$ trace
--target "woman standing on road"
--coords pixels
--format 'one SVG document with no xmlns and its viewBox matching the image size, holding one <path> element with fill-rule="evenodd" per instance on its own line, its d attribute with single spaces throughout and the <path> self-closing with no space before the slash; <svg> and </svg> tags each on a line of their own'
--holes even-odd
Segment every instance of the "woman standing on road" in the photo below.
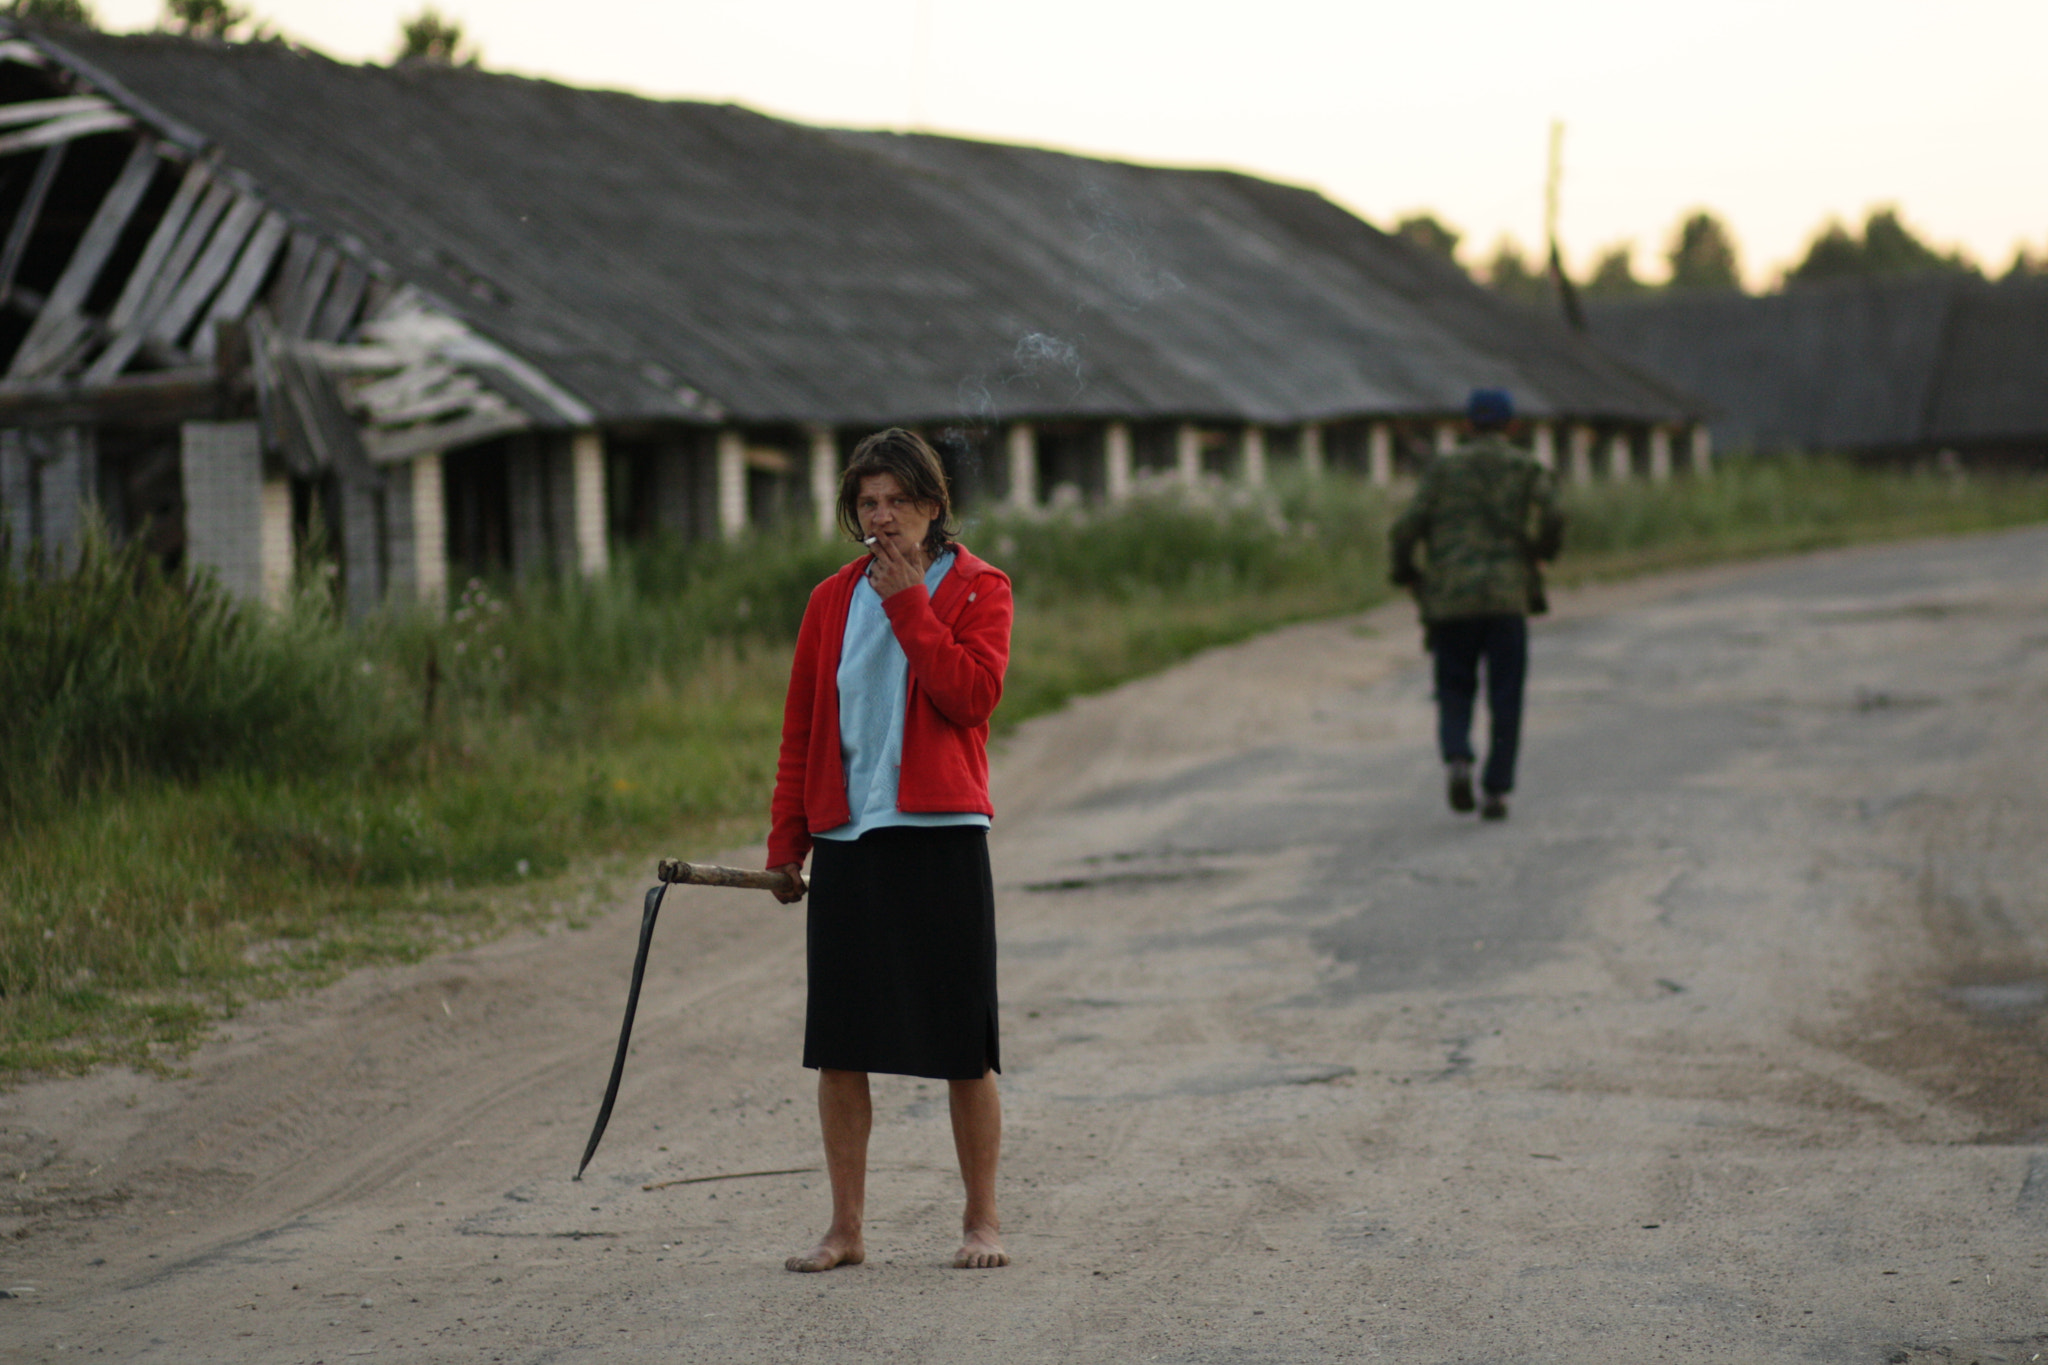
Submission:
<svg viewBox="0 0 2048 1365">
<path fill-rule="evenodd" d="M 839 525 L 872 550 L 820 584 L 810 595 L 792 667 L 774 796 L 767 865 L 791 874 L 796 890 L 775 895 L 786 904 L 805 896 L 802 861 L 813 854 L 807 928 L 808 994 L 803 1065 L 819 1069 L 819 1111 L 833 1200 L 832 1225 L 814 1249 L 786 1262 L 791 1271 L 820 1271 L 864 1261 L 863 1222 L 871 1072 L 945 1079 L 966 1201 L 959 1269 L 1008 1265 L 1000 1240 L 994 1191 L 1001 1129 L 993 893 L 986 838 L 991 816 L 985 739 L 1007 666 L 1013 605 L 1008 577 L 951 540 L 951 499 L 938 454 L 915 433 L 892 428 L 861 440 L 840 482 Z"/>
</svg>

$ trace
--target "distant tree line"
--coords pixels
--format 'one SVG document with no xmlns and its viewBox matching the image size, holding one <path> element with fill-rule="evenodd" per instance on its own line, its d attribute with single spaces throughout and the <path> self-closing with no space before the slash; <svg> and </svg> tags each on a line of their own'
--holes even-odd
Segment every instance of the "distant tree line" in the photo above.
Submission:
<svg viewBox="0 0 2048 1365">
<path fill-rule="evenodd" d="M 256 18 L 248 7 L 227 0 L 164 0 L 159 26 L 170 32 L 225 41 L 260 41 L 278 36 L 273 25 Z M 481 58 L 477 47 L 467 40 L 461 23 L 444 15 L 430 2 L 413 18 L 401 20 L 396 61 L 476 66 Z M 0 14 L 38 24 L 98 28 L 101 23 L 88 0 L 0 0 Z"/>
<path fill-rule="evenodd" d="M 1983 272 L 1958 250 L 1941 251 L 1927 242 L 1902 220 L 1896 206 L 1872 208 L 1859 233 L 1830 218 L 1812 237 L 1802 260 L 1783 274 L 1780 288 L 1834 279 L 1944 274 L 1983 276 Z M 1634 275 L 1634 243 L 1620 242 L 1601 250 L 1584 278 L 1569 281 L 1580 297 L 1598 299 L 1628 298 L 1665 290 L 1738 292 L 1743 289 L 1737 244 L 1725 221 L 1709 210 L 1690 211 L 1673 230 L 1665 254 L 1670 279 L 1658 285 Z M 1526 251 L 1511 237 L 1503 236 L 1473 272 L 1475 278 L 1506 296 L 1547 306 L 1555 302 L 1559 292 L 1542 255 Z M 1429 212 L 1416 212 L 1398 220 L 1393 234 L 1454 263 L 1461 234 Z M 2048 276 L 2048 243 L 2038 253 L 2024 244 L 2017 248 L 2005 278 Z"/>
</svg>

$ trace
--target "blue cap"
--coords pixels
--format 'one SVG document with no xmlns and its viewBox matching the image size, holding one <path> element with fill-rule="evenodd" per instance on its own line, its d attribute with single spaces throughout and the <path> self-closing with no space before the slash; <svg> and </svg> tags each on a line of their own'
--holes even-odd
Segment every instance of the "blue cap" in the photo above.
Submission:
<svg viewBox="0 0 2048 1365">
<path fill-rule="evenodd" d="M 1471 391 L 1466 408 L 1467 418 L 1476 425 L 1487 426 L 1497 426 L 1504 425 L 1513 419 L 1514 411 L 1511 395 L 1506 389 L 1482 388 Z"/>
</svg>

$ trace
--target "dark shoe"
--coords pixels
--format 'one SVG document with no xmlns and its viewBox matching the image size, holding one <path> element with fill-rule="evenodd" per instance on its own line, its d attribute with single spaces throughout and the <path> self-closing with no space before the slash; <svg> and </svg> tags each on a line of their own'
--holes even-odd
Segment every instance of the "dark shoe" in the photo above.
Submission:
<svg viewBox="0 0 2048 1365">
<path fill-rule="evenodd" d="M 1479 810 L 1480 817 L 1485 820 L 1494 821 L 1505 821 L 1509 816 L 1506 794 L 1487 791 Z"/>
<path fill-rule="evenodd" d="M 1450 808 L 1455 812 L 1468 813 L 1474 810 L 1476 805 L 1470 760 L 1454 759 L 1447 766 L 1447 797 Z"/>
</svg>

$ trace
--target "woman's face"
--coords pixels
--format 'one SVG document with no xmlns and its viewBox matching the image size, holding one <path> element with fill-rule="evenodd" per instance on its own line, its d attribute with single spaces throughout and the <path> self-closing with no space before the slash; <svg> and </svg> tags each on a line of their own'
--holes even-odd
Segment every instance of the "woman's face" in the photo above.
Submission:
<svg viewBox="0 0 2048 1365">
<path fill-rule="evenodd" d="M 889 538 L 902 552 L 909 553 L 922 546 L 937 510 L 933 504 L 916 502 L 908 495 L 895 475 L 887 472 L 865 476 L 859 485 L 856 509 L 864 535 Z"/>
</svg>

